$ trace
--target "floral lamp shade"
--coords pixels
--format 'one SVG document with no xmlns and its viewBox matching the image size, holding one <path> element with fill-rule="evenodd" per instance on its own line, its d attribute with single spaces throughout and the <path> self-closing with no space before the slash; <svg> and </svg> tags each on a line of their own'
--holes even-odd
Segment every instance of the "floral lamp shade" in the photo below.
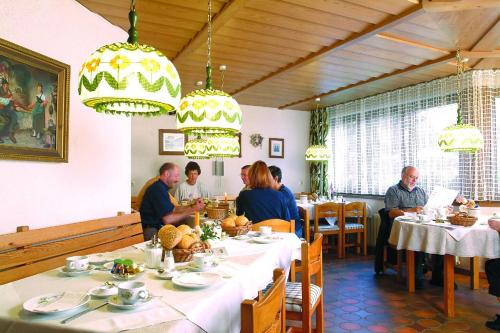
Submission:
<svg viewBox="0 0 500 333">
<path fill-rule="evenodd" d="M 440 133 L 438 144 L 442 151 L 447 152 L 456 152 L 475 153 L 482 149 L 484 142 L 482 134 L 478 128 L 468 124 L 457 124 L 445 128 L 441 134 Z"/>
<path fill-rule="evenodd" d="M 311 161 L 328 161 L 331 157 L 331 152 L 329 148 L 327 146 L 323 145 L 311 145 L 306 151 L 305 156 L 306 160 Z"/>
<path fill-rule="evenodd" d="M 215 134 L 217 135 L 212 135 L 207 138 L 207 152 L 210 157 L 237 157 L 240 153 L 240 149 L 239 140 L 237 136 L 229 135 L 219 135 Z"/>
<path fill-rule="evenodd" d="M 208 155 L 207 148 L 207 144 L 206 140 L 199 138 L 188 141 L 185 145 L 184 148 L 184 154 L 187 158 L 194 159 L 208 159 L 211 157 Z"/>
<path fill-rule="evenodd" d="M 135 43 L 116 43 L 103 46 L 90 55 L 83 65 L 79 74 L 78 85 L 78 92 L 83 103 L 99 112 L 115 114 L 135 115 L 139 114 L 158 115 L 167 113 L 176 110 L 179 104 L 181 95 L 181 85 L 179 76 L 175 67 L 161 52 L 151 46 Z"/>
<path fill-rule="evenodd" d="M 242 124 L 242 112 L 236 100 L 226 93 L 220 90 L 212 89 L 201 89 L 189 93 L 181 100 L 179 109 L 176 114 L 177 124 L 177 129 L 188 134 L 235 134 L 240 131 Z"/>
</svg>

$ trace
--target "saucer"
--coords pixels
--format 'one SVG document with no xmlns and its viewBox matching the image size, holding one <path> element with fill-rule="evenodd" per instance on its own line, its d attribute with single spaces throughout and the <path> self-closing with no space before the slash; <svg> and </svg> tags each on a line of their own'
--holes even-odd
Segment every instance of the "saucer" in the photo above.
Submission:
<svg viewBox="0 0 500 333">
<path fill-rule="evenodd" d="M 78 271 L 68 271 L 66 267 L 65 266 L 60 269 L 60 272 L 67 276 L 73 277 L 83 275 L 88 274 L 95 268 L 93 265 L 89 265 L 86 270 Z"/>
<path fill-rule="evenodd" d="M 89 290 L 89 294 L 94 297 L 99 298 L 110 297 L 108 296 L 116 295 L 118 292 L 118 288 L 114 286 L 109 288 L 105 286 L 98 286 Z"/>
<path fill-rule="evenodd" d="M 156 277 L 160 279 L 167 280 L 171 280 L 171 279 L 179 274 L 179 272 L 175 271 L 169 272 L 165 271 L 161 273 L 157 271 L 156 270 L 155 275 Z"/>
<path fill-rule="evenodd" d="M 246 240 L 250 239 L 250 236 L 249 236 L 245 234 L 246 235 L 239 235 L 234 237 L 234 239 L 239 240 Z"/>
<path fill-rule="evenodd" d="M 172 283 L 177 286 L 190 289 L 196 289 L 205 288 L 213 285 L 219 282 L 223 278 L 219 274 L 207 272 L 190 272 L 192 273 L 187 273 L 177 276 L 172 279 Z"/>
<path fill-rule="evenodd" d="M 124 304 L 117 295 L 113 295 L 115 296 L 110 297 L 108 301 L 109 305 L 118 309 L 126 310 L 130 310 L 138 308 L 146 304 L 152 300 L 152 297 L 150 296 L 144 300 L 140 301 L 135 302 L 137 303 L 131 304 Z"/>
</svg>

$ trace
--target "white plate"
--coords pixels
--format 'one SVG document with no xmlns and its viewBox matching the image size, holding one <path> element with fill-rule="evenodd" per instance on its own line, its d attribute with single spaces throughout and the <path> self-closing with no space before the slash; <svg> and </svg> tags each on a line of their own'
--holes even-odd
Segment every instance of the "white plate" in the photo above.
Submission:
<svg viewBox="0 0 500 333">
<path fill-rule="evenodd" d="M 134 304 L 125 304 L 119 299 L 117 295 L 116 295 L 109 298 L 108 303 L 113 307 L 124 310 L 130 310 L 138 308 L 142 306 L 152 300 L 152 297 L 150 296 L 144 300 L 143 301 L 139 301 Z"/>
<path fill-rule="evenodd" d="M 77 304 L 63 306 L 59 309 L 55 310 L 45 310 L 42 304 L 46 302 L 47 306 L 48 305 L 57 301 L 63 297 L 64 293 L 49 293 L 34 297 L 30 299 L 23 303 L 23 309 L 30 312 L 36 313 L 47 314 L 60 313 L 72 310 L 80 307 L 84 305 L 90 301 L 90 295 L 86 294 L 82 294 L 81 301 Z"/>
<path fill-rule="evenodd" d="M 114 260 L 109 253 L 99 253 L 97 254 L 93 254 L 89 255 L 89 263 L 92 264 L 99 265 L 103 265 Z"/>
<path fill-rule="evenodd" d="M 239 240 L 246 240 L 250 239 L 250 236 L 249 236 L 245 234 L 246 235 L 239 235 L 234 237 L 234 239 Z"/>
<path fill-rule="evenodd" d="M 221 276 L 219 274 L 207 272 L 191 272 L 187 273 L 171 278 L 174 285 L 186 288 L 195 289 L 208 287 L 215 284 L 221 280 Z"/>
<path fill-rule="evenodd" d="M 60 269 L 60 272 L 65 275 L 68 276 L 72 277 L 79 276 L 83 275 L 88 274 L 95 268 L 93 265 L 89 265 L 86 270 L 78 271 L 68 271 L 66 266 L 65 268 L 65 266 Z"/>
<path fill-rule="evenodd" d="M 137 278 L 143 274 L 144 274 L 144 271 L 143 271 L 136 274 L 129 274 L 125 275 L 117 274 L 111 274 L 113 278 L 120 281 L 124 281 L 133 280 Z"/>
<path fill-rule="evenodd" d="M 274 236 L 276 237 L 271 236 L 268 236 L 264 237 L 254 237 L 252 240 L 253 242 L 261 244 L 266 244 L 275 242 L 281 239 L 281 238 Z"/>
<path fill-rule="evenodd" d="M 118 292 L 118 288 L 114 286 L 109 288 L 105 286 L 98 286 L 89 290 L 89 294 L 92 296 L 99 298 L 110 297 L 108 296 L 116 295 Z"/>
<path fill-rule="evenodd" d="M 160 279 L 166 280 L 170 280 L 171 279 L 175 276 L 179 274 L 179 272 L 175 271 L 169 272 L 165 271 L 161 273 L 160 274 L 157 270 L 155 273 L 155 276 Z"/>
</svg>

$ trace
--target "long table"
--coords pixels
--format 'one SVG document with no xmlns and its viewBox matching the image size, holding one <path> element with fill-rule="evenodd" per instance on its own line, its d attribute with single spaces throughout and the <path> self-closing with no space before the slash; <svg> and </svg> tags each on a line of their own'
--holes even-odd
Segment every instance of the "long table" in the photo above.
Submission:
<svg viewBox="0 0 500 333">
<path fill-rule="evenodd" d="M 486 223 L 487 218 L 483 217 L 472 227 L 453 226 L 448 223 L 443 224 L 431 222 L 427 223 L 420 223 L 407 220 L 403 217 L 398 217 L 394 221 L 388 242 L 399 250 L 406 250 L 407 256 L 407 284 L 409 292 L 415 292 L 414 277 L 414 252 L 419 251 L 431 254 L 444 255 L 444 311 L 447 316 L 454 317 L 455 313 L 454 304 L 454 272 L 455 256 L 471 258 L 471 276 L 473 276 L 471 287 L 476 289 L 478 278 L 478 257 L 495 258 L 500 258 L 500 238 L 498 232 L 488 227 Z"/>
<path fill-rule="evenodd" d="M 186 289 L 174 286 L 171 281 L 158 279 L 155 270 L 146 269 L 145 273 L 135 280 L 145 282 L 153 300 L 138 308 L 131 310 L 120 310 L 108 305 L 84 315 L 64 325 L 59 321 L 84 308 L 61 314 L 42 315 L 26 312 L 21 305 L 30 298 L 47 293 L 59 293 L 65 291 L 84 292 L 113 279 L 108 271 L 93 270 L 89 275 L 69 277 L 62 274 L 59 268 L 0 286 L 0 294 L 2 298 L 0 305 L 0 331 L 11 332 L 40 332 L 37 323 L 49 324 L 41 331 L 46 332 L 59 332 L 63 326 L 83 331 L 114 332 L 125 330 L 135 332 L 240 332 L 240 305 L 242 300 L 253 298 L 272 280 L 273 268 L 280 267 L 289 271 L 291 260 L 300 259 L 300 241 L 295 234 L 285 233 L 278 233 L 279 240 L 268 244 L 258 244 L 248 240 L 224 239 L 213 246 L 226 248 L 228 255 L 223 257 L 218 266 L 212 269 L 215 273 L 219 272 L 224 277 L 217 284 L 204 289 Z M 144 262 L 144 242 L 137 246 L 129 247 L 107 254 L 115 258 L 130 258 L 137 262 Z M 99 299 L 92 299 L 86 306 L 92 307 L 104 301 Z"/>
</svg>

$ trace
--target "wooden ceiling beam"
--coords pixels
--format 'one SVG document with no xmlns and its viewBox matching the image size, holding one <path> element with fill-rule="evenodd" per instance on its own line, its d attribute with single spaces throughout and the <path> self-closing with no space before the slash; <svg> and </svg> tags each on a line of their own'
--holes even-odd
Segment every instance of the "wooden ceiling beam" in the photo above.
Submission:
<svg viewBox="0 0 500 333">
<path fill-rule="evenodd" d="M 348 47 L 349 46 L 371 37 L 385 30 L 395 26 L 407 20 L 409 20 L 419 15 L 423 12 L 421 4 L 419 4 L 397 15 L 391 16 L 378 24 L 372 25 L 358 33 L 354 33 L 349 37 L 343 40 L 337 41 L 330 45 L 324 47 L 318 51 L 311 53 L 307 56 L 274 71 L 263 77 L 248 84 L 237 90 L 230 93 L 232 96 L 243 91 L 264 81 L 282 74 L 290 70 L 307 65 L 331 54 L 333 51 Z"/>
<path fill-rule="evenodd" d="M 377 37 L 404 44 L 420 48 L 442 53 L 444 54 L 448 54 L 451 53 L 447 50 L 439 48 L 434 47 L 430 45 L 429 45 L 406 38 L 404 38 L 390 34 L 384 33 L 383 33 L 376 34 Z"/>
<path fill-rule="evenodd" d="M 496 20 L 496 21 L 478 40 L 471 49 L 471 51 L 483 51 L 486 49 L 490 50 L 498 46 L 498 42 L 496 44 L 492 44 L 492 41 L 499 41 L 500 35 L 500 18 Z M 484 59 L 481 59 L 472 66 L 474 68 L 480 68 L 480 66 L 483 62 Z"/>
<path fill-rule="evenodd" d="M 403 69 L 398 70 L 375 77 L 339 88 L 323 93 L 290 103 L 280 106 L 279 109 L 284 109 L 295 105 L 304 103 L 313 100 L 337 93 L 363 85 L 395 76 L 401 74 L 414 71 L 445 62 L 449 61 L 455 58 L 457 52 L 453 52 L 449 54 L 434 60 L 430 60 L 418 65 L 414 65 Z"/>
<path fill-rule="evenodd" d="M 491 51 L 461 51 L 462 56 L 468 58 L 500 58 L 500 50 L 495 50 Z"/>
<path fill-rule="evenodd" d="M 252 0 L 233 0 L 226 3 L 221 9 L 212 19 L 212 35 L 215 35 L 216 31 L 222 27 L 228 21 L 234 16 L 237 11 L 244 7 L 246 2 Z M 201 30 L 197 32 L 194 36 L 178 53 L 172 60 L 176 66 L 177 65 L 187 58 L 203 44 L 207 42 L 208 32 L 208 24 L 205 24 Z"/>
<path fill-rule="evenodd" d="M 422 5 L 425 11 L 430 12 L 443 12 L 458 11 L 478 9 L 495 8 L 500 8 L 500 0 L 422 0 Z"/>
</svg>

